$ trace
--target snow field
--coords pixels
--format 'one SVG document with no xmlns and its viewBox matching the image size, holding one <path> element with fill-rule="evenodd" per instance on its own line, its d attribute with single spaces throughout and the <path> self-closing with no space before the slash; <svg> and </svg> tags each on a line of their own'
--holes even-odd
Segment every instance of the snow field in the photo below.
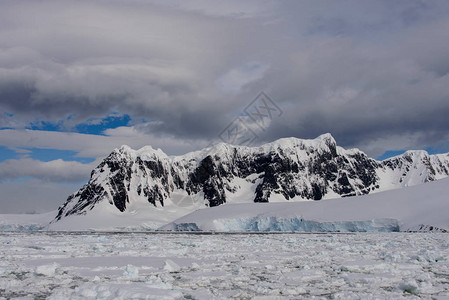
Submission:
<svg viewBox="0 0 449 300">
<path fill-rule="evenodd" d="M 267 235 L 247 234 L 225 235 L 156 234 L 140 233 L 105 233 L 5 232 L 0 234 L 0 299 L 32 299 L 37 298 L 60 299 L 292 299 L 304 298 L 333 299 L 409 299 L 428 298 L 444 299 L 449 297 L 449 235 L 440 233 L 427 234 L 411 233 L 304 234 L 283 234 Z"/>
</svg>

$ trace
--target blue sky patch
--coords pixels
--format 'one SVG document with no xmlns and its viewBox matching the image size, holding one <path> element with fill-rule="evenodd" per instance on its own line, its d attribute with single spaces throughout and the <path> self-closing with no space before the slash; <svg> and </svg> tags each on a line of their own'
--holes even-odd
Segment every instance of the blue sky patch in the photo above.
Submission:
<svg viewBox="0 0 449 300">
<path fill-rule="evenodd" d="M 63 132 L 68 130 L 65 130 L 63 125 L 63 121 L 58 121 L 57 123 L 51 122 L 41 121 L 31 122 L 30 125 L 26 128 L 29 129 L 33 130 L 52 131 L 56 131 Z"/>
<path fill-rule="evenodd" d="M 4 146 L 0 146 L 0 162 L 6 160 L 10 159 L 14 159 L 18 158 L 18 155 L 15 151 L 8 148 Z"/>
<path fill-rule="evenodd" d="M 108 129 L 113 129 L 119 127 L 125 126 L 129 126 L 131 119 L 130 115 L 124 114 L 123 115 L 117 114 L 111 114 L 103 118 L 93 118 L 83 123 L 76 124 L 75 126 L 68 126 L 64 123 L 73 119 L 74 115 L 70 115 L 66 120 L 61 120 L 56 122 L 38 121 L 33 122 L 26 128 L 32 130 L 52 131 L 61 132 L 74 132 L 86 134 L 99 135 L 104 135 L 104 131 Z"/>
<path fill-rule="evenodd" d="M 101 119 L 92 119 L 85 123 L 79 124 L 74 127 L 75 131 L 79 133 L 98 135 L 103 135 L 103 132 L 107 129 L 112 129 L 124 126 L 128 126 L 131 120 L 130 116 L 126 114 L 122 115 L 110 115 L 105 118 Z"/>
</svg>

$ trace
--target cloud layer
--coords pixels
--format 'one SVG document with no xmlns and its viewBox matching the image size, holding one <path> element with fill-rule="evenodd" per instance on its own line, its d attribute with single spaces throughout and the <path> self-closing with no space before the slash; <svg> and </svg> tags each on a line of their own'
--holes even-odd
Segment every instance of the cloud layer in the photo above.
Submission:
<svg viewBox="0 0 449 300">
<path fill-rule="evenodd" d="M 66 127 L 116 111 L 129 114 L 133 119 L 145 119 L 155 125 L 141 127 L 145 132 L 185 139 L 212 139 L 261 90 L 268 91 L 277 102 L 289 112 L 273 124 L 265 138 L 269 140 L 283 136 L 312 137 L 324 132 L 332 132 L 343 146 L 367 145 L 370 141 L 400 134 L 411 134 L 418 137 L 410 146 L 427 146 L 446 138 L 449 122 L 446 116 L 449 112 L 449 42 L 448 3 L 439 1 L 369 2 L 348 1 L 344 3 L 304 1 L 300 2 L 230 2 L 226 6 L 197 1 L 187 4 L 178 1 L 162 2 L 130 2 L 114 1 L 106 7 L 99 2 L 83 3 L 48 1 L 3 3 L 0 15 L 0 108 L 15 117 L 2 116 L 2 126 L 15 128 L 40 119 L 57 122 L 63 120 Z M 364 149 L 375 154 L 387 149 Z M 400 147 L 392 142 L 388 148 Z"/>
<path fill-rule="evenodd" d="M 389 150 L 435 147 L 448 152 L 449 125 L 449 3 L 445 1 L 284 1 L 162 1 L 119 0 L 107 1 L 46 1 L 5 1 L 0 4 L 0 129 L 0 145 L 16 150 L 22 147 L 72 150 L 83 156 L 101 158 L 123 143 L 136 148 L 149 144 L 172 154 L 179 154 L 206 146 L 210 142 L 219 139 L 219 135 L 262 90 L 268 93 L 284 113 L 258 134 L 258 143 L 289 136 L 311 138 L 326 132 L 332 133 L 339 144 L 345 147 L 357 147 L 375 157 Z M 75 133 L 78 125 L 112 115 L 130 115 L 130 126 L 106 130 L 102 136 Z M 48 163 L 19 160 L 1 163 L 0 175 L 5 179 L 33 175 L 21 168 L 27 163 L 48 174 L 48 181 L 63 177 Z M 57 124 L 60 132 L 26 131 L 30 124 Z M 73 180 L 78 180 L 87 166 L 76 166 Z M 59 167 L 70 162 L 57 162 Z"/>
<path fill-rule="evenodd" d="M 449 22 L 447 3 L 410 1 L 394 3 L 379 1 L 369 3 L 349 2 L 342 3 L 326 2 L 265 2 L 229 3 L 223 7 L 199 1 L 188 4 L 176 1 L 164 3 L 114 1 L 107 8 L 99 2 L 83 3 L 47 1 L 38 2 L 2 3 L 0 35 L 0 100 L 3 111 L 14 114 L 14 118 L 2 118 L 3 127 L 12 127 L 42 118 L 52 121 L 64 120 L 68 127 L 72 124 L 117 111 L 158 124 L 147 130 L 183 138 L 213 138 L 239 109 L 261 90 L 267 90 L 289 113 L 271 127 L 267 140 L 282 136 L 311 137 L 323 132 L 332 132 L 343 145 L 358 146 L 378 138 L 385 138 L 392 134 L 415 133 L 421 138 L 414 145 L 435 143 L 444 138 L 448 128 L 449 62 L 448 55 Z"/>
<path fill-rule="evenodd" d="M 10 160 L 6 160 L 0 163 L 0 182 L 6 179 L 9 179 L 25 177 L 33 177 L 52 182 L 81 182 L 85 180 L 87 175 L 95 166 L 94 164 L 84 164 L 73 161 L 64 161 L 60 159 L 47 162 L 26 158 L 24 159 Z"/>
</svg>

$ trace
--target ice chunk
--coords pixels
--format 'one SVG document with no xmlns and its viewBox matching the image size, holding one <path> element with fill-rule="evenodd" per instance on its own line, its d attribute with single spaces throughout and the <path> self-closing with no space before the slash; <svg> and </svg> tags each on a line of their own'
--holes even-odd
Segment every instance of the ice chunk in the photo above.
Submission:
<svg viewBox="0 0 449 300">
<path fill-rule="evenodd" d="M 408 279 L 410 280 L 403 281 L 399 286 L 399 288 L 405 292 L 412 294 L 416 294 L 418 291 L 418 285 L 416 281 L 412 279 Z"/>
<path fill-rule="evenodd" d="M 168 258 L 165 262 L 164 270 L 166 270 L 170 272 L 176 272 L 180 270 L 180 266 L 173 261 L 169 259 Z"/>
<path fill-rule="evenodd" d="M 125 269 L 123 273 L 123 276 L 129 278 L 137 278 L 139 274 L 139 270 L 138 267 L 134 266 L 135 265 L 128 264 Z"/>
<path fill-rule="evenodd" d="M 51 264 L 38 266 L 36 269 L 35 273 L 41 275 L 50 276 L 54 276 L 56 271 L 60 264 L 54 263 Z"/>
</svg>

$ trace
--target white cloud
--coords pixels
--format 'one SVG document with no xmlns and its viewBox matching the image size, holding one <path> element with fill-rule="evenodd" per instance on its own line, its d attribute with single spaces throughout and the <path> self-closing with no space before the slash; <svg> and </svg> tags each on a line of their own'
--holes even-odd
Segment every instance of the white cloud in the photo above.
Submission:
<svg viewBox="0 0 449 300">
<path fill-rule="evenodd" d="M 91 171 L 95 165 L 95 163 L 88 164 L 84 164 L 74 161 L 64 161 L 59 159 L 46 162 L 27 158 L 21 159 L 11 159 L 0 162 L 0 181 L 25 177 L 32 177 L 51 182 L 76 182 L 87 181 Z"/>
</svg>

